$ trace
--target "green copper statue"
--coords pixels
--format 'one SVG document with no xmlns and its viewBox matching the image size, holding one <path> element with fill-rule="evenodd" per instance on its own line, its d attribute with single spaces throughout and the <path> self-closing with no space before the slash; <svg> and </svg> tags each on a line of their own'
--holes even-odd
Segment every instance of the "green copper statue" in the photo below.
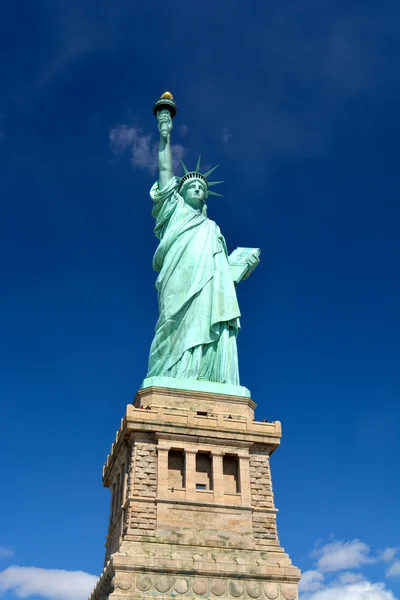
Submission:
<svg viewBox="0 0 400 600">
<path fill-rule="evenodd" d="M 209 195 L 219 195 L 209 189 L 213 185 L 224 182 L 210 182 L 207 178 L 216 167 L 204 174 L 200 174 L 200 157 L 194 172 L 189 172 L 183 164 L 184 174 L 181 179 L 173 175 L 170 140 L 172 120 L 176 113 L 176 105 L 170 93 L 166 92 L 156 103 L 154 109 L 158 122 L 160 137 L 158 158 L 159 162 L 159 179 L 152 187 L 150 193 L 153 203 L 153 216 L 155 220 L 155 235 L 160 241 L 153 259 L 153 268 L 159 273 L 156 283 L 158 292 L 159 316 L 150 352 L 147 378 L 164 377 L 239 385 L 239 375 L 236 339 L 240 325 L 239 321 L 240 313 L 234 284 L 247 277 L 259 262 L 259 249 L 238 248 L 229 258 L 225 240 L 217 224 L 208 217 L 205 202 Z"/>
</svg>

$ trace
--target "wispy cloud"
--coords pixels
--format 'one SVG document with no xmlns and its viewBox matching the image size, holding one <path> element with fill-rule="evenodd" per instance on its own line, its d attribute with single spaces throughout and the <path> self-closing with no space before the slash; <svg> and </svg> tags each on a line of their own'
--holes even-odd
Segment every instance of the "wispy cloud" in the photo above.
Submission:
<svg viewBox="0 0 400 600">
<path fill-rule="evenodd" d="M 47 26 L 42 33 L 45 39 L 50 35 L 53 43 L 46 56 L 46 60 L 28 75 L 27 79 L 22 81 L 20 90 L 18 94 L 20 103 L 29 107 L 31 101 L 51 84 L 71 66 L 79 61 L 83 57 L 96 51 L 114 47 L 120 37 L 120 19 L 118 7 L 115 7 L 113 3 L 99 11 L 93 11 L 90 2 L 83 1 L 76 3 L 49 3 L 46 7 L 46 21 Z"/>
<path fill-rule="evenodd" d="M 399 78 L 400 72 L 390 41 L 398 38 L 396 24 L 400 17 L 400 5 L 391 4 L 391 10 L 387 10 L 381 3 L 369 4 L 368 8 L 356 3 L 347 6 L 325 0 L 316 3 L 311 0 L 288 0 L 284 2 L 268 3 L 264 18 L 258 17 L 263 11 L 256 11 L 233 0 L 232 10 L 240 9 L 241 29 L 247 33 L 245 54 L 234 53 L 228 44 L 218 54 L 206 57 L 211 67 L 203 76 L 204 53 L 200 51 L 191 69 L 202 78 L 187 89 L 186 106 L 206 118 L 209 128 L 221 135 L 220 121 L 235 135 L 235 146 L 230 156 L 241 164 L 243 171 L 249 178 L 266 171 L 274 162 L 286 157 L 306 158 L 324 155 L 333 144 L 337 134 L 353 111 L 388 91 Z M 179 40 L 179 45 L 189 43 L 189 32 L 177 32 L 184 8 L 176 8 L 176 30 L 172 27 L 168 41 L 174 45 L 173 37 Z M 381 118 L 380 109 L 372 107 L 365 118 L 364 134 L 380 124 Z M 212 36 L 226 21 L 226 13 L 216 7 L 213 11 Z M 212 98 L 212 111 L 204 111 L 204 97 Z M 359 111 L 360 119 L 365 112 Z"/>
<path fill-rule="evenodd" d="M 383 561 L 386 562 L 390 562 L 395 559 L 394 558 L 397 552 L 397 548 L 388 547 L 378 552 L 378 559 Z"/>
<path fill-rule="evenodd" d="M 347 584 L 343 584 L 338 581 L 333 582 L 326 586 L 321 587 L 318 591 L 302 593 L 300 597 L 303 600 L 390 600 L 396 600 L 392 591 L 386 588 L 385 584 L 381 582 L 374 583 L 364 579 L 358 582 Z"/>
<path fill-rule="evenodd" d="M 82 571 L 70 571 L 54 569 L 44 569 L 33 567 L 11 566 L 0 573 L 0 592 L 11 592 L 21 598 L 28 598 L 32 596 L 38 596 L 42 598 L 53 600 L 86 600 L 95 585 L 97 581 L 97 577 Z"/>
<path fill-rule="evenodd" d="M 387 577 L 400 577 L 400 560 L 396 560 L 389 566 L 385 573 Z"/>
<path fill-rule="evenodd" d="M 360 573 L 349 572 L 345 571 L 345 572 L 340 573 L 337 578 L 338 583 L 342 585 L 349 585 L 357 583 L 364 580 L 364 576 Z"/>
<path fill-rule="evenodd" d="M 370 549 L 368 545 L 356 539 L 349 542 L 339 541 L 335 541 L 327 544 L 313 551 L 313 555 L 317 559 L 317 564 L 319 571 L 328 572 L 357 568 L 365 564 L 370 564 L 376 562 L 376 558 L 370 556 Z"/>
<path fill-rule="evenodd" d="M 0 558 L 9 558 L 13 556 L 14 556 L 14 552 L 11 548 L 3 546 L 0 546 Z"/>
<path fill-rule="evenodd" d="M 299 587 L 301 592 L 305 593 L 316 592 L 325 589 L 330 586 L 340 586 L 344 587 L 358 583 L 361 581 L 365 580 L 364 576 L 360 573 L 346 572 L 340 573 L 334 581 L 335 582 L 326 583 L 326 575 L 317 570 L 308 570 L 303 573 L 301 579 Z"/>
<path fill-rule="evenodd" d="M 225 127 L 222 132 L 222 143 L 226 145 L 231 137 L 231 131 L 227 128 L 229 127 Z"/>
<path fill-rule="evenodd" d="M 182 124 L 178 125 L 178 130 L 181 135 L 184 136 L 187 134 L 189 127 L 185 124 Z"/>
<path fill-rule="evenodd" d="M 118 154 L 128 150 L 131 156 L 131 160 L 133 167 L 147 171 L 154 176 L 158 168 L 158 144 L 153 135 L 145 133 L 139 128 L 129 126 L 124 124 L 112 128 L 109 134 L 111 146 L 114 153 Z M 180 168 L 180 164 L 179 160 L 185 155 L 185 149 L 183 145 L 177 144 L 172 144 L 171 147 L 173 158 L 173 167 L 175 172 Z"/>
<path fill-rule="evenodd" d="M 351 600 L 397 600 L 391 591 L 383 581 L 373 582 L 368 579 L 359 571 L 351 571 L 347 569 L 357 569 L 364 565 L 378 562 L 378 558 L 371 555 L 370 546 L 356 539 L 348 542 L 342 541 L 333 541 L 323 545 L 311 552 L 310 557 L 316 560 L 316 568 L 303 573 L 299 584 L 300 600 Z M 394 558 L 393 548 L 386 548 L 378 553 L 379 559 L 388 562 Z"/>
<path fill-rule="evenodd" d="M 357 569 L 365 565 L 378 562 L 378 558 L 371 555 L 370 546 L 356 539 L 351 541 L 333 541 L 319 547 L 310 554 L 311 558 L 317 559 L 316 568 L 303 573 L 299 586 L 301 600 L 361 600 L 397 600 L 391 590 L 387 588 L 385 582 L 373 582 L 366 578 L 363 573 L 350 571 L 347 569 Z M 391 548 L 387 548 L 377 554 L 379 558 L 388 562 L 393 559 L 394 555 Z"/>
<path fill-rule="evenodd" d="M 301 591 L 306 592 L 316 591 L 320 589 L 323 585 L 324 575 L 317 570 L 310 570 L 303 572 L 299 586 Z"/>
</svg>

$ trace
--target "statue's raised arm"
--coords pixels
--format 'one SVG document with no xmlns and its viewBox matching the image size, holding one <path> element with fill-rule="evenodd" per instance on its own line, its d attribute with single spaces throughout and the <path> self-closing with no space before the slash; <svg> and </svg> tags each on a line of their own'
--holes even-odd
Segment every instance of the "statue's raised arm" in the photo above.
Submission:
<svg viewBox="0 0 400 600">
<path fill-rule="evenodd" d="M 165 92 L 154 105 L 153 112 L 157 118 L 160 137 L 158 157 L 159 171 L 159 189 L 161 190 L 166 187 L 173 177 L 172 162 L 172 156 L 170 139 L 172 128 L 172 119 L 176 113 L 176 104 L 173 99 L 172 94 Z"/>
<path fill-rule="evenodd" d="M 160 138 L 158 155 L 159 173 L 159 189 L 161 190 L 165 188 L 173 177 L 172 164 L 172 157 L 170 140 L 170 136 L 172 128 L 172 120 L 168 110 L 163 110 L 158 113 L 157 117 L 158 123 L 158 127 L 160 134 Z"/>
</svg>

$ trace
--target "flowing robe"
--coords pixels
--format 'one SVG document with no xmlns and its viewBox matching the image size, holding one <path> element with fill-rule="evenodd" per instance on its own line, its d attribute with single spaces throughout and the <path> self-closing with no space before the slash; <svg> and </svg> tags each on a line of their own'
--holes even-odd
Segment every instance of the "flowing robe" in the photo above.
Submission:
<svg viewBox="0 0 400 600">
<path fill-rule="evenodd" d="M 187 205 L 177 191 L 178 184 L 174 177 L 162 191 L 156 182 L 149 191 L 154 203 L 152 215 L 156 218 L 155 233 L 160 242 L 153 258 L 153 267 L 159 274 L 156 281 L 156 288 L 158 292 L 159 317 L 150 351 L 148 376 L 167 376 L 182 379 L 194 379 L 239 384 L 239 379 L 236 337 L 240 326 L 239 321 L 240 314 L 235 288 L 230 271 L 226 243 L 217 225 L 202 212 Z"/>
</svg>

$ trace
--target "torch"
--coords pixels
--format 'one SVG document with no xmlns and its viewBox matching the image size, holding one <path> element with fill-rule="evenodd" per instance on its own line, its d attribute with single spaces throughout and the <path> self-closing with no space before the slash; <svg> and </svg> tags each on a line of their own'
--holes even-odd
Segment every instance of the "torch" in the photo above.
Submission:
<svg viewBox="0 0 400 600">
<path fill-rule="evenodd" d="M 177 112 L 177 105 L 173 98 L 172 94 L 167 91 L 158 99 L 156 101 L 153 106 L 153 112 L 156 118 L 161 111 L 166 111 L 170 114 L 171 118 L 174 118 Z"/>
</svg>

